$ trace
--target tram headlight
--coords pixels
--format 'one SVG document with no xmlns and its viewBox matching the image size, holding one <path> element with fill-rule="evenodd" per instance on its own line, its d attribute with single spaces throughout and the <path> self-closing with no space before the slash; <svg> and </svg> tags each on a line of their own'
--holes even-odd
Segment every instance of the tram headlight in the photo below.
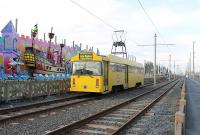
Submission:
<svg viewBox="0 0 200 135">
<path fill-rule="evenodd" d="M 99 79 L 96 79 L 96 87 L 99 87 Z"/>
<path fill-rule="evenodd" d="M 75 78 L 73 78 L 73 85 L 75 85 Z"/>
</svg>

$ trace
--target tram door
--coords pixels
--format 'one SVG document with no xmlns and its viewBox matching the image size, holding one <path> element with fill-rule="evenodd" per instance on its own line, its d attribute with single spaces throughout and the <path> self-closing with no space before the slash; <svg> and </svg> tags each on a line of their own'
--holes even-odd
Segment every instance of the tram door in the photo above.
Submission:
<svg viewBox="0 0 200 135">
<path fill-rule="evenodd" d="M 128 89 L 128 65 L 125 65 L 125 89 Z"/>
<path fill-rule="evenodd" d="M 104 81 L 105 91 L 108 90 L 108 61 L 104 61 L 103 63 L 104 67 L 103 70 L 104 68 Z"/>
</svg>

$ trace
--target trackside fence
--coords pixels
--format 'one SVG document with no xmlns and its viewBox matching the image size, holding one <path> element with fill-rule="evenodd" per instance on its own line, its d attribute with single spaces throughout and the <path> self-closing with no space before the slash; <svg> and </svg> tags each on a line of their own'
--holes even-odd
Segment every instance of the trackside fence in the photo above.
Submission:
<svg viewBox="0 0 200 135">
<path fill-rule="evenodd" d="M 181 92 L 181 97 L 179 101 L 179 109 L 175 114 L 175 135 L 184 135 L 185 121 L 185 114 L 186 102 L 185 95 L 186 97 L 186 92 L 185 88 L 186 89 L 185 85 L 185 81 L 184 81 Z"/>
<path fill-rule="evenodd" d="M 19 80 L 21 81 L 15 80 L 3 80 L 5 81 L 0 81 L 0 102 L 7 102 L 11 100 L 25 99 L 30 98 L 41 96 L 46 96 L 56 94 L 66 93 L 66 87 L 67 81 L 65 80 L 26 80 Z"/>
</svg>

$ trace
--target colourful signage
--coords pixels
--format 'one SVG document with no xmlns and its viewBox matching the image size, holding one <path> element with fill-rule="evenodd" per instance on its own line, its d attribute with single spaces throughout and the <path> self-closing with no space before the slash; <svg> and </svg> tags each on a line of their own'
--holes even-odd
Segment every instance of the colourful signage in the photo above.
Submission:
<svg viewBox="0 0 200 135">
<path fill-rule="evenodd" d="M 91 53 L 80 53 L 79 55 L 79 59 L 82 60 L 93 60 L 93 54 Z"/>
</svg>

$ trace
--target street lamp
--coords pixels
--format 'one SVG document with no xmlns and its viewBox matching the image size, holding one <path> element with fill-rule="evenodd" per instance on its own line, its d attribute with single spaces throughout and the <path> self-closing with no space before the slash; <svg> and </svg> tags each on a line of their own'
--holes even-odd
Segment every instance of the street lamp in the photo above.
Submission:
<svg viewBox="0 0 200 135">
<path fill-rule="evenodd" d="M 51 57 L 51 51 L 50 53 L 51 45 L 51 41 L 54 37 L 54 33 L 52 33 L 53 29 L 53 27 L 51 27 L 51 31 L 48 35 L 50 40 L 49 43 L 48 53 L 47 56 L 50 61 Z"/>
<path fill-rule="evenodd" d="M 62 48 L 66 45 L 62 43 L 60 45 L 61 49 L 60 58 L 60 63 L 62 67 Z"/>
<path fill-rule="evenodd" d="M 34 45 L 34 40 L 37 34 L 37 33 L 33 31 L 31 32 L 32 34 L 32 48 Z"/>
</svg>

